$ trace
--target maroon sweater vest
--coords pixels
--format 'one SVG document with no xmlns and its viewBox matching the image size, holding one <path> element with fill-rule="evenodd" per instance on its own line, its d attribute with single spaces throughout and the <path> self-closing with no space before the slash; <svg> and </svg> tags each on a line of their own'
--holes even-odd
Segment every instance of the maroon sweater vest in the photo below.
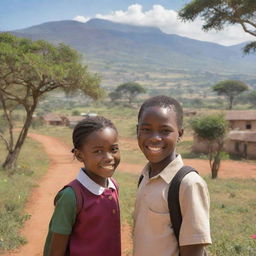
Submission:
<svg viewBox="0 0 256 256">
<path fill-rule="evenodd" d="M 78 211 L 75 224 L 74 224 L 69 243 L 69 256 L 121 256 L 121 246 L 120 223 L 120 212 L 118 200 L 118 191 L 113 189 L 106 188 L 102 195 L 96 195 L 92 193 L 81 184 L 78 180 L 74 180 L 66 186 L 72 187 L 76 195 L 77 203 L 77 209 Z M 112 180 L 115 185 L 117 184 Z"/>
</svg>

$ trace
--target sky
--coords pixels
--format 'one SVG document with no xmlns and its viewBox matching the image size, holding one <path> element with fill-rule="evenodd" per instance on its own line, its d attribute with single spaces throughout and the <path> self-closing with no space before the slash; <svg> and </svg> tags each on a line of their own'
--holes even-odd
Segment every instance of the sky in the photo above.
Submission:
<svg viewBox="0 0 256 256">
<path fill-rule="evenodd" d="M 181 22 L 177 17 L 177 11 L 183 7 L 188 0 L 98 0 L 10 0 L 0 0 L 0 31 L 16 30 L 51 21 L 68 20 L 75 20 L 81 22 L 86 22 L 90 19 L 95 18 L 99 18 L 121 23 L 143 26 L 152 26 L 161 29 L 164 33 L 171 34 L 175 34 L 199 40 L 213 42 L 225 45 L 232 45 L 242 43 L 242 42 L 255 40 L 255 37 L 251 36 L 243 31 L 239 25 L 227 27 L 225 30 L 216 32 L 216 31 L 205 32 L 201 30 L 202 20 L 199 18 L 192 22 Z"/>
</svg>

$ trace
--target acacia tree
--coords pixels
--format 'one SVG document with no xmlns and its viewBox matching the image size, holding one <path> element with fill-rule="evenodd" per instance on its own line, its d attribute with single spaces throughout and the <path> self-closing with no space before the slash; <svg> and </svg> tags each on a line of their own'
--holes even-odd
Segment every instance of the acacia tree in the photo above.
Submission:
<svg viewBox="0 0 256 256">
<path fill-rule="evenodd" d="M 227 97 L 229 103 L 228 105 L 228 109 L 230 110 L 232 109 L 235 97 L 236 97 L 243 92 L 248 90 L 249 89 L 247 85 L 244 83 L 240 81 L 236 80 L 225 80 L 218 83 L 212 87 L 213 91 L 217 92 L 218 95 L 223 95 L 226 97 Z"/>
<path fill-rule="evenodd" d="M 212 178 L 214 179 L 218 177 L 218 171 L 220 167 L 221 159 L 221 154 L 223 150 L 224 144 L 224 140 L 228 126 L 226 121 L 222 115 L 218 115 L 214 114 L 214 115 L 203 116 L 196 119 L 192 121 L 192 128 L 195 133 L 197 137 L 208 143 L 208 152 L 207 152 L 211 169 Z"/>
<path fill-rule="evenodd" d="M 252 91 L 252 92 L 248 94 L 248 99 L 252 106 L 255 107 L 256 107 L 256 90 Z"/>
<path fill-rule="evenodd" d="M 218 30 L 222 30 L 225 26 L 230 25 L 237 24 L 241 25 L 244 31 L 249 34 L 256 37 L 256 0 L 194 0 L 184 6 L 179 12 L 179 17 L 184 21 L 194 21 L 199 15 L 204 21 L 202 28 L 203 30 L 208 31 L 213 29 Z M 256 52 L 256 40 L 247 44 L 244 48 L 244 53 Z"/>
<path fill-rule="evenodd" d="M 116 95 L 120 95 L 123 98 L 127 98 L 130 105 L 134 100 L 135 100 L 138 95 L 146 92 L 146 89 L 142 86 L 139 84 L 135 82 L 126 82 L 128 83 L 124 83 L 118 86 L 115 91 L 116 93 Z"/>
<path fill-rule="evenodd" d="M 43 40 L 36 41 L 32 41 L 28 39 L 21 39 L 7 33 L 2 33 L 0 36 L 0 100 L 4 117 L 8 124 L 8 137 L 0 132 L 0 137 L 5 143 L 8 152 L 5 160 L 1 166 L 6 170 L 11 170 L 15 167 L 16 162 L 32 121 L 33 114 L 41 98 L 46 94 L 56 89 L 61 89 L 67 92 L 79 90 L 85 94 L 95 99 L 99 98 L 103 92 L 99 85 L 99 78 L 95 75 L 90 74 L 85 66 L 80 65 L 81 56 L 74 50 L 67 46 L 62 44 L 55 46 Z M 25 119 L 21 129 L 15 141 L 13 132 L 14 122 L 13 114 L 16 109 L 22 106 L 25 111 Z"/>
</svg>

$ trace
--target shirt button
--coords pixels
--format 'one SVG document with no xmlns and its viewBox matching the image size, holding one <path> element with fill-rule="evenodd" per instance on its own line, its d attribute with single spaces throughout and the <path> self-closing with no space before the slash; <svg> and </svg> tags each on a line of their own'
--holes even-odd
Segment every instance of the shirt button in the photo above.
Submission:
<svg viewBox="0 0 256 256">
<path fill-rule="evenodd" d="M 111 196 L 109 196 L 109 200 L 112 200 L 113 197 Z"/>
<path fill-rule="evenodd" d="M 114 210 L 113 208 L 112 213 L 115 214 L 116 212 L 115 208 Z"/>
</svg>

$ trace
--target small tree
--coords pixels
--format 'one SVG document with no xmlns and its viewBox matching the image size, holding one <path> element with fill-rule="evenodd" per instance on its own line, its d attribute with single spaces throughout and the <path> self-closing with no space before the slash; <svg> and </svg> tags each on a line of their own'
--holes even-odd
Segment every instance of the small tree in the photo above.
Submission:
<svg viewBox="0 0 256 256">
<path fill-rule="evenodd" d="M 217 30 L 224 30 L 225 26 L 237 24 L 241 25 L 244 31 L 249 34 L 256 37 L 256 4 L 255 0 L 192 0 L 183 7 L 179 12 L 180 18 L 184 21 L 194 21 L 199 15 L 204 21 L 203 30 L 208 31 L 213 29 Z M 247 44 L 244 48 L 244 53 L 256 52 L 256 40 Z"/>
<path fill-rule="evenodd" d="M 255 107 L 256 107 L 256 90 L 253 91 L 248 94 L 248 99 L 252 106 Z"/>
<path fill-rule="evenodd" d="M 0 38 L 0 103 L 2 107 L 5 121 L 8 123 L 8 138 L 1 132 L 0 137 L 5 143 L 8 153 L 6 159 L 2 165 L 4 169 L 11 170 L 14 168 L 21 149 L 25 140 L 32 121 L 33 114 L 40 100 L 49 92 L 57 89 L 61 89 L 67 92 L 79 90 L 85 94 L 95 99 L 100 97 L 103 91 L 99 86 L 99 78 L 89 73 L 86 68 L 80 64 L 81 56 L 74 50 L 67 46 L 62 44 L 55 46 L 45 41 L 33 41 L 26 39 L 21 39 L 7 33 L 1 33 Z M 17 108 L 23 107 L 25 112 L 25 118 L 16 140 L 15 141 L 13 131 L 14 125 L 14 121 L 13 114 Z"/>
<path fill-rule="evenodd" d="M 218 171 L 220 167 L 221 159 L 221 154 L 223 150 L 224 143 L 224 139 L 226 134 L 227 128 L 227 123 L 223 116 L 221 115 L 215 115 L 217 114 L 213 115 L 203 116 L 192 121 L 192 128 L 196 135 L 198 137 L 202 139 L 206 142 L 208 143 L 208 152 L 207 152 L 211 169 L 212 178 L 215 179 L 218 175 Z"/>
<path fill-rule="evenodd" d="M 227 97 L 229 103 L 228 105 L 228 109 L 230 110 L 232 109 L 235 97 L 242 93 L 243 92 L 249 89 L 247 85 L 244 83 L 240 81 L 234 80 L 225 80 L 218 83 L 212 87 L 213 91 L 217 92 L 218 95 L 223 95 L 226 97 Z"/>
<path fill-rule="evenodd" d="M 115 91 L 123 98 L 127 98 L 130 105 L 134 100 L 135 100 L 138 95 L 146 92 L 146 89 L 139 84 L 135 82 L 126 82 L 128 83 L 124 83 L 118 86 Z"/>
</svg>

